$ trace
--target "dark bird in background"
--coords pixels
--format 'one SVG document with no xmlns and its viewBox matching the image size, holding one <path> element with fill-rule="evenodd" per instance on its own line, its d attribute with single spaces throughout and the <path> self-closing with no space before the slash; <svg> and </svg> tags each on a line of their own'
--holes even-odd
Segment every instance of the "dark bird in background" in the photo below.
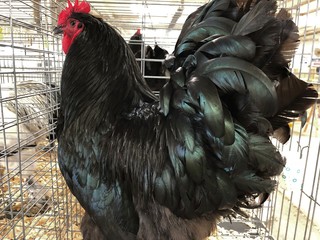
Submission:
<svg viewBox="0 0 320 240">
<path fill-rule="evenodd" d="M 141 50 L 142 48 L 142 34 L 140 29 L 136 29 L 138 30 L 131 36 L 129 41 L 128 44 L 134 54 L 136 58 L 142 58 Z"/>
<path fill-rule="evenodd" d="M 154 49 L 151 46 L 147 45 L 145 49 L 145 53 L 143 56 L 142 51 L 142 36 L 141 31 L 139 28 L 131 37 L 128 44 L 134 54 L 135 58 L 140 59 L 145 57 L 144 64 L 144 74 L 146 77 L 144 78 L 151 90 L 155 91 L 159 91 L 164 85 L 167 82 L 165 78 L 158 78 L 155 76 L 159 76 L 166 77 L 166 70 L 162 62 L 166 57 L 168 55 L 168 51 L 162 48 L 157 44 L 155 44 Z M 137 60 L 139 66 L 141 67 L 141 61 Z M 163 60 L 161 61 L 154 61 L 156 60 Z"/>
<path fill-rule="evenodd" d="M 164 65 L 163 66 L 163 61 L 166 57 L 168 55 L 168 51 L 160 47 L 156 44 L 153 50 L 151 46 L 147 46 L 146 56 L 145 69 L 145 80 L 150 88 L 154 91 L 158 91 L 166 84 L 167 80 L 165 77 L 166 75 L 166 69 Z M 163 77 L 163 78 L 159 78 L 155 76 L 159 76 Z M 151 61 L 153 60 L 161 60 L 159 61 Z M 150 59 L 149 61 L 147 60 Z"/>
<path fill-rule="evenodd" d="M 71 191 L 86 211 L 81 227 L 85 239 L 203 239 L 209 236 L 222 216 L 246 215 L 242 209 L 259 207 L 273 190 L 276 184 L 272 177 L 280 174 L 286 162 L 269 138 L 274 134 L 283 143 L 289 138 L 288 123 L 303 114 L 315 101 L 317 93 L 311 85 L 298 79 L 289 69 L 288 65 L 298 43 L 298 29 L 284 9 L 276 15 L 276 1 L 212 0 L 191 14 L 185 22 L 173 53 L 165 62 L 171 73 L 170 80 L 161 90 L 159 99 L 151 92 L 142 76 L 134 55 L 122 37 L 106 22 L 89 14 L 90 5 L 86 2 L 71 4 L 60 14 L 56 33 L 63 33 L 63 49 L 66 54 L 61 81 L 61 115 L 59 115 L 58 152 L 60 169 Z"/>
</svg>

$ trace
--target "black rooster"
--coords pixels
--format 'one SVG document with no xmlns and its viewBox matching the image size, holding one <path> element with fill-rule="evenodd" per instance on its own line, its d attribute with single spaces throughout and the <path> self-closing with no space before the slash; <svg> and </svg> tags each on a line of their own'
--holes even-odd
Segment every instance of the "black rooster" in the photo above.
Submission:
<svg viewBox="0 0 320 240">
<path fill-rule="evenodd" d="M 142 77 L 132 52 L 121 36 L 107 23 L 89 14 L 90 5 L 86 2 L 72 4 L 60 14 L 56 33 L 63 32 L 63 49 L 66 54 L 61 83 L 61 115 L 59 115 L 58 150 L 61 171 L 71 191 L 77 198 L 86 211 L 81 227 L 85 239 L 202 239 L 209 236 L 221 216 L 233 216 L 244 213 L 241 208 L 258 208 L 277 183 L 270 178 L 280 174 L 286 162 L 268 138 L 275 132 L 282 143 L 288 139 L 287 124 L 301 114 L 314 103 L 317 93 L 311 86 L 295 77 L 287 68 L 298 41 L 297 28 L 284 10 L 276 15 L 276 1 L 213 0 L 190 15 L 184 25 L 173 55 L 165 61 L 171 72 L 171 79 L 161 91 L 159 100 L 152 94 Z"/>
<path fill-rule="evenodd" d="M 136 58 L 142 58 L 141 50 L 142 48 L 142 36 L 141 31 L 140 29 L 136 29 L 138 30 L 131 36 L 128 44 L 134 54 Z"/>
</svg>

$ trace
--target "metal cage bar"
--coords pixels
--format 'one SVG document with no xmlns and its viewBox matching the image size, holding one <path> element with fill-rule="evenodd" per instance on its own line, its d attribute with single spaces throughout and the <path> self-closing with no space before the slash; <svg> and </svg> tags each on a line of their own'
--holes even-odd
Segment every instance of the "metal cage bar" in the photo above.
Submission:
<svg viewBox="0 0 320 240">
<path fill-rule="evenodd" d="M 58 13 L 64 8 L 66 1 L 62 0 L 1 0 L 0 6 L 0 141 L 2 145 L 0 151 L 0 239 L 81 239 L 79 228 L 83 211 L 81 207 L 67 189 L 58 167 L 54 131 L 55 127 L 54 120 L 58 114 L 59 104 L 59 84 L 64 57 L 61 48 L 61 40 L 52 34 L 52 30 L 57 20 Z M 250 219 L 237 218 L 231 224 L 227 220 L 221 222 L 215 237 L 221 239 L 287 239 L 291 240 L 310 239 L 320 239 L 320 170 L 319 157 L 320 153 L 319 100 L 309 111 L 305 126 L 298 120 L 292 124 L 291 139 L 285 146 L 274 142 L 279 149 L 287 158 L 287 165 L 283 173 L 279 178 L 279 184 L 276 191 L 271 195 L 262 208 L 249 212 Z M 92 5 L 94 13 L 103 18 L 118 29 L 128 42 L 138 27 L 142 32 L 142 40 L 131 43 L 140 45 L 141 54 L 136 58 L 146 79 L 157 79 L 164 82 L 169 78 L 165 74 L 160 76 L 148 73 L 147 69 L 150 64 L 163 61 L 146 55 L 147 46 L 159 45 L 170 53 L 173 49 L 183 23 L 188 14 L 207 1 L 203 0 L 167 1 L 140 0 L 134 1 L 88 0 Z M 292 71 L 302 79 L 312 83 L 320 90 L 320 29 L 317 23 L 320 17 L 319 0 L 290 0 L 278 2 L 279 8 L 287 8 L 300 29 L 300 45 L 291 64 Z M 31 88 L 31 82 L 41 84 Z"/>
<path fill-rule="evenodd" d="M 61 177 L 56 157 L 55 122 L 59 107 L 60 76 L 64 58 L 61 47 L 61 39 L 53 35 L 52 31 L 57 19 L 57 15 L 64 6 L 61 1 L 38 0 L 2 0 L 0 6 L 0 118 L 0 239 L 80 239 L 78 223 L 68 215 L 80 214 L 81 208 L 68 209 L 71 199 L 63 178 Z M 73 199 L 73 205 L 78 205 Z M 73 223 L 73 228 L 67 228 Z"/>
</svg>

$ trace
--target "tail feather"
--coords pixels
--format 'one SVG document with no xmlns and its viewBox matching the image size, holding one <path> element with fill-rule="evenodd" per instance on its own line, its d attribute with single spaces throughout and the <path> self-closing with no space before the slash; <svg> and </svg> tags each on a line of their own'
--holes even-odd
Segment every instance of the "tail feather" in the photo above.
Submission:
<svg viewBox="0 0 320 240">
<path fill-rule="evenodd" d="M 237 189 L 244 194 L 249 194 L 247 193 L 253 194 L 262 193 L 260 192 L 271 193 L 274 189 L 276 184 L 275 180 L 266 179 L 258 176 L 252 171 L 247 170 L 249 171 L 245 171 L 238 175 L 234 176 L 233 180 Z"/>
<path fill-rule="evenodd" d="M 188 87 L 190 92 L 191 99 L 192 98 L 195 105 L 199 103 L 200 108 L 204 115 L 204 119 L 206 123 L 209 127 L 211 131 L 216 135 L 214 136 L 220 137 L 224 136 L 225 132 L 224 123 L 224 118 L 223 109 L 216 86 L 208 79 L 199 77 L 191 79 L 188 83 Z"/>
<path fill-rule="evenodd" d="M 274 87 L 272 83 L 266 75 L 259 69 L 255 67 L 251 64 L 243 60 L 237 58 L 229 57 L 223 57 L 210 60 L 206 63 L 196 69 L 195 74 L 198 74 L 209 77 L 220 89 L 226 88 L 231 92 L 239 92 L 239 88 L 243 83 L 238 84 L 237 80 L 240 81 L 243 79 L 246 89 L 242 89 L 245 91 L 248 91 L 252 97 L 252 99 L 260 110 L 263 113 L 267 116 L 271 116 L 276 113 L 277 109 L 277 98 L 276 93 Z M 240 72 L 242 76 L 241 78 L 229 77 L 231 76 L 236 76 L 232 74 L 235 70 Z M 224 79 L 223 75 L 227 76 Z M 229 81 L 225 81 L 226 78 Z M 234 82 L 229 80 L 234 80 L 235 84 Z"/>
<path fill-rule="evenodd" d="M 238 0 L 231 0 L 228 9 L 225 10 L 222 16 L 229 18 L 237 22 L 247 13 L 249 9 L 245 9 L 242 3 Z"/>
<path fill-rule="evenodd" d="M 273 80 L 277 79 L 287 72 L 288 64 L 291 60 L 294 54 L 299 42 L 299 36 L 297 27 L 292 21 L 289 17 L 283 8 L 278 14 L 279 18 L 273 20 L 261 30 L 249 36 L 257 43 L 258 48 L 256 57 L 254 61 L 255 65 L 263 69 L 266 74 Z M 288 17 L 286 20 L 285 17 Z"/>
<path fill-rule="evenodd" d="M 265 118 L 263 116 L 254 103 L 249 94 L 243 95 L 239 94 L 235 94 L 229 98 L 225 100 L 233 114 L 233 117 L 249 132 L 257 134 L 261 136 L 269 136 L 272 134 L 273 130 L 271 123 Z"/>
<path fill-rule="evenodd" d="M 223 12 L 227 10 L 229 6 L 230 2 L 230 0 L 215 0 L 217 1 L 212 1 L 208 4 L 206 6 L 202 11 L 202 12 L 199 16 L 199 17 L 195 23 L 204 21 L 211 17 L 216 16 L 221 16 Z"/>
<path fill-rule="evenodd" d="M 188 17 L 175 48 L 174 54 L 164 62 L 171 72 L 170 80 L 160 93 L 160 106 L 169 124 L 166 130 L 167 144 L 171 164 L 158 182 L 158 200 L 180 216 L 188 218 L 201 215 L 210 211 L 217 212 L 222 215 L 236 213 L 245 215 L 240 208 L 255 208 L 260 206 L 274 189 L 276 182 L 270 178 L 281 174 L 286 161 L 272 143 L 269 137 L 273 134 L 284 143 L 290 135 L 288 123 L 300 116 L 304 116 L 305 112 L 314 102 L 317 97 L 317 93 L 312 86 L 302 81 L 289 72 L 288 66 L 298 43 L 297 28 L 286 11 L 282 10 L 276 15 L 276 0 L 213 0 Z M 171 196 L 175 192 L 179 193 Z"/>
<path fill-rule="evenodd" d="M 207 13 L 210 13 L 210 16 L 220 16 L 222 11 L 226 10 L 228 7 L 230 0 L 214 0 L 216 1 L 212 1 L 208 4 L 202 6 L 197 9 L 196 11 L 189 15 L 184 24 L 179 37 L 176 44 L 175 48 L 176 50 L 181 43 L 183 38 L 184 39 L 185 39 L 185 35 L 195 26 L 201 22 L 206 18 Z"/>
<path fill-rule="evenodd" d="M 299 37 L 298 28 L 291 19 L 284 19 L 286 20 L 282 20 L 282 30 L 280 38 L 281 46 L 279 50 L 279 52 L 281 52 L 285 62 L 283 63 L 289 63 L 293 57 L 295 53 L 296 48 L 298 47 L 299 41 Z M 281 12 L 287 12 L 282 9 Z"/>
<path fill-rule="evenodd" d="M 234 27 L 232 31 L 233 36 L 234 35 L 240 35 L 244 36 L 257 31 L 263 28 L 272 18 L 276 10 L 276 3 L 277 2 L 273 1 L 262 0 L 257 4 L 247 13 L 246 13 Z"/>
<path fill-rule="evenodd" d="M 203 45 L 196 51 L 195 56 L 197 59 L 198 65 L 210 59 L 218 57 L 222 55 L 237 57 L 242 59 L 251 60 L 255 56 L 256 50 L 256 46 L 254 42 L 250 38 L 243 36 L 234 36 L 230 35 L 228 36 L 222 36 L 208 42 Z M 202 62 L 199 58 L 203 57 Z"/>
<path fill-rule="evenodd" d="M 185 35 L 190 29 L 193 25 L 195 21 L 206 5 L 202 5 L 204 6 L 199 7 L 196 11 L 190 14 L 187 18 L 182 28 L 178 39 L 175 46 L 175 49 L 177 49 L 177 47 L 181 42 Z"/>
<path fill-rule="evenodd" d="M 180 44 L 176 48 L 175 53 L 176 57 L 181 55 L 184 56 L 193 53 L 198 43 L 203 40 L 213 35 L 229 35 L 235 23 L 231 20 L 226 18 L 220 17 L 211 17 L 206 21 L 198 24 L 189 29 L 184 35 L 181 39 Z"/>
<path fill-rule="evenodd" d="M 279 110 L 276 116 L 269 118 L 269 120 L 275 131 L 274 137 L 276 137 L 281 143 L 285 143 L 289 139 L 290 135 L 290 129 L 288 126 L 288 124 L 301 115 L 309 108 L 314 104 L 318 96 L 317 92 L 312 85 L 305 82 L 299 79 L 295 75 L 291 74 L 287 77 L 282 79 L 279 84 L 276 88 L 278 99 L 278 108 Z"/>
<path fill-rule="evenodd" d="M 282 81 L 276 86 L 276 90 L 278 98 L 278 108 L 280 112 L 286 109 L 288 110 L 288 106 L 296 100 L 297 98 L 306 96 L 304 97 L 311 97 L 313 92 L 310 88 L 311 93 L 305 91 L 308 89 L 309 84 L 299 79 L 295 76 L 295 75 L 291 74 L 287 77 L 280 80 Z M 307 98 L 302 98 L 305 99 L 307 102 Z M 286 94 L 290 92 L 290 95 Z M 292 110 L 296 110 L 294 109 L 289 109 Z"/>
<path fill-rule="evenodd" d="M 191 54 L 193 49 L 194 51 L 197 47 L 197 43 L 213 35 L 221 34 L 224 35 L 229 35 L 235 23 L 232 19 L 226 17 L 222 17 L 223 13 L 229 8 L 230 0 L 213 0 L 207 4 L 197 9 L 194 13 L 190 14 L 184 24 L 175 47 L 175 57 L 184 53 L 184 55 Z"/>
<path fill-rule="evenodd" d="M 268 177 L 279 175 L 282 171 L 286 161 L 281 155 L 276 148 L 269 139 L 255 134 L 249 136 L 249 154 L 250 166 L 256 171 L 259 176 Z"/>
<path fill-rule="evenodd" d="M 223 167 L 230 170 L 231 171 L 235 174 L 248 169 L 247 165 L 248 153 L 247 155 L 248 149 L 248 135 L 246 131 L 243 127 L 236 123 L 234 124 L 235 132 L 235 140 L 233 144 L 228 146 L 224 146 L 222 155 L 223 163 Z"/>
</svg>

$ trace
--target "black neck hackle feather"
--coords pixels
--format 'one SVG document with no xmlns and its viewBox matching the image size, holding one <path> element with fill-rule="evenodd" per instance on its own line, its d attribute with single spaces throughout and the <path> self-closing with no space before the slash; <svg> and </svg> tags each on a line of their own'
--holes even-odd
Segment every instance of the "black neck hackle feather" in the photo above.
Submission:
<svg viewBox="0 0 320 240">
<path fill-rule="evenodd" d="M 70 16 L 79 20 L 85 23 L 85 29 L 81 35 L 75 39 L 67 55 L 63 70 L 63 74 L 68 81 L 62 81 L 62 91 L 68 96 L 74 96 L 74 98 L 70 99 L 62 104 L 67 112 L 69 108 L 79 110 L 78 115 L 90 105 L 93 112 L 99 112 L 102 120 L 107 115 L 111 118 L 116 117 L 119 113 L 131 111 L 131 108 L 139 105 L 141 101 L 146 102 L 153 101 L 155 98 L 143 79 L 140 70 L 132 53 L 127 47 L 125 42 L 118 32 L 100 19 L 84 14 L 78 13 L 74 13 Z M 86 113 L 89 117 L 88 122 L 96 120 Z M 106 61 L 111 58 L 113 61 Z"/>
</svg>

